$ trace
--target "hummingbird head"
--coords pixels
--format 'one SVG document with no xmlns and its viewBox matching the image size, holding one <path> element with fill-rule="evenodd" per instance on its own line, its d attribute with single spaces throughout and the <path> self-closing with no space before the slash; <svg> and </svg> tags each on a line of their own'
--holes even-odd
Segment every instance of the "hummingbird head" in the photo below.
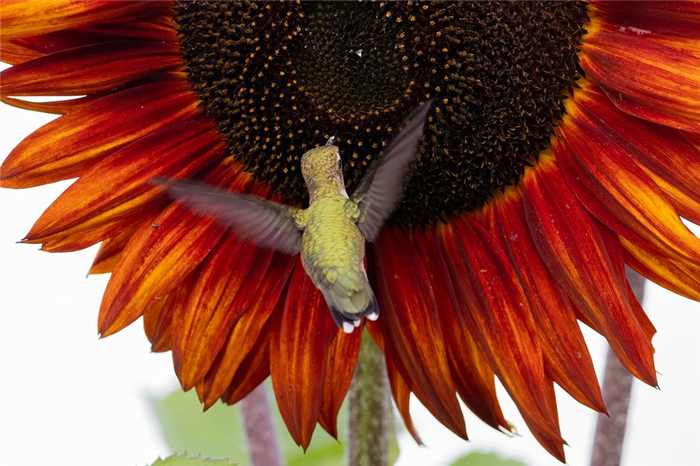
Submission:
<svg viewBox="0 0 700 466">
<path fill-rule="evenodd" d="M 345 189 L 343 178 L 341 161 L 339 148 L 334 145 L 326 145 L 310 150 L 303 155 L 301 161 L 301 168 L 304 179 L 311 196 L 320 188 L 329 189 L 340 191 Z"/>
</svg>

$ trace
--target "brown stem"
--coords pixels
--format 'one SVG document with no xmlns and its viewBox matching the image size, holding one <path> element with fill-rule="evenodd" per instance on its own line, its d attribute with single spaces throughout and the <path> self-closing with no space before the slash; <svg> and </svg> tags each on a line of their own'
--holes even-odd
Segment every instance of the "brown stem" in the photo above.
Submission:
<svg viewBox="0 0 700 466">
<path fill-rule="evenodd" d="M 393 427 L 391 405 L 388 383 L 384 359 L 380 350 L 367 333 L 364 333 L 362 341 L 359 358 L 349 396 L 348 466 L 388 466 L 389 458 L 389 433 Z"/>
<path fill-rule="evenodd" d="M 603 396 L 610 416 L 599 415 L 597 423 L 590 466 L 619 466 L 624 443 L 633 377 L 624 367 L 613 352 L 608 349 L 603 385 Z M 637 298 L 641 303 L 644 297 L 645 279 L 641 275 L 627 268 L 627 278 Z"/>
<path fill-rule="evenodd" d="M 251 461 L 254 466 L 282 466 L 283 462 L 277 432 L 274 425 L 265 385 L 261 384 L 241 401 L 241 412 Z"/>
</svg>

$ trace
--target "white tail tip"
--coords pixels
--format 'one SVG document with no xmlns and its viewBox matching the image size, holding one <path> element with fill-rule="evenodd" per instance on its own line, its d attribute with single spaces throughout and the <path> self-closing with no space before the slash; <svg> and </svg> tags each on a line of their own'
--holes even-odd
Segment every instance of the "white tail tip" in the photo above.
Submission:
<svg viewBox="0 0 700 466">
<path fill-rule="evenodd" d="M 348 322 L 343 322 L 343 331 L 348 334 L 352 333 L 355 327 L 352 323 Z"/>
<path fill-rule="evenodd" d="M 376 313 L 372 313 L 366 316 L 370 321 L 375 321 L 377 320 L 379 316 L 378 313 L 374 312 Z"/>
</svg>

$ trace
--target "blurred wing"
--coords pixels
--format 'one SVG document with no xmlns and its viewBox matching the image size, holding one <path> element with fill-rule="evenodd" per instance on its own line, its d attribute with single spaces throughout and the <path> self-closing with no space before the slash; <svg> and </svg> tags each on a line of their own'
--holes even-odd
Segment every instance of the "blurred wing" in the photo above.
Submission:
<svg viewBox="0 0 700 466">
<path fill-rule="evenodd" d="M 184 180 L 153 179 L 153 183 L 167 186 L 166 192 L 174 199 L 184 204 L 200 215 L 212 215 L 220 223 L 232 229 L 237 236 L 243 240 L 292 255 L 299 253 L 301 246 L 302 232 L 295 222 L 294 214 L 298 209 L 269 201 L 252 195 L 231 192 L 218 188 Z"/>
<path fill-rule="evenodd" d="M 432 99 L 425 102 L 410 114 L 406 125 L 389 146 L 382 158 L 372 163 L 352 196 L 352 200 L 358 204 L 360 212 L 358 227 L 365 238 L 370 242 L 374 240 L 382 226 L 394 209 L 401 196 L 408 166 L 417 153 L 426 117 L 432 106 Z"/>
</svg>

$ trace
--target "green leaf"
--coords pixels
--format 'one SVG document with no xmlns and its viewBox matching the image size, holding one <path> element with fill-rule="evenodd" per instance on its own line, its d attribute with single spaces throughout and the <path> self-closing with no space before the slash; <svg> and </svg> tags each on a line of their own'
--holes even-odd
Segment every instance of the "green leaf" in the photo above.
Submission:
<svg viewBox="0 0 700 466">
<path fill-rule="evenodd" d="M 525 463 L 515 460 L 508 460 L 500 458 L 497 454 L 491 453 L 473 452 L 458 459 L 449 466 L 486 466 L 484 465 L 493 466 L 526 466 Z"/>
<path fill-rule="evenodd" d="M 153 407 L 160 424 L 165 440 L 174 452 L 189 452 L 207 457 L 229 457 L 241 466 L 251 466 L 239 408 L 217 403 L 206 412 L 202 412 L 202 406 L 194 392 L 185 393 L 178 389 L 165 398 L 152 400 Z M 347 409 L 343 406 L 338 417 L 338 425 L 339 437 L 343 443 L 337 441 L 318 426 L 306 453 L 296 445 L 289 434 L 276 406 L 271 407 L 280 442 L 280 449 L 288 466 L 343 466 L 345 462 L 344 440 L 347 434 Z M 394 464 L 399 454 L 398 445 L 395 434 L 390 440 L 390 464 Z M 268 399 L 274 404 L 274 397 L 269 395 Z"/>
<path fill-rule="evenodd" d="M 185 454 L 180 455 L 173 455 L 165 459 L 157 459 L 151 466 L 226 466 L 235 465 L 235 463 L 231 463 L 226 459 L 219 459 L 201 458 L 200 456 L 194 457 L 190 457 Z"/>
</svg>

